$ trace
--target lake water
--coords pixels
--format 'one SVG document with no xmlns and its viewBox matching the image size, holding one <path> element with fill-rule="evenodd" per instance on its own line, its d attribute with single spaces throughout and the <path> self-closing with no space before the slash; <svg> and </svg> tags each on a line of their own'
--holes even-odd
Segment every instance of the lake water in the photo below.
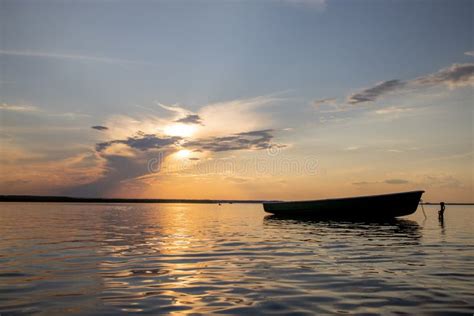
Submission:
<svg viewBox="0 0 474 316">
<path fill-rule="evenodd" d="M 284 220 L 271 217 L 263 212 L 261 205 L 123 204 L 80 204 L 0 203 L 0 314 L 60 314 L 115 315 L 119 313 L 175 314 L 214 313 L 254 315 L 258 313 L 291 314 L 364 313 L 445 315 L 474 313 L 474 208 L 470 206 L 448 206 L 443 224 L 439 223 L 435 207 L 425 206 L 426 220 L 420 208 L 415 215 L 387 223 L 376 223 Z"/>
</svg>

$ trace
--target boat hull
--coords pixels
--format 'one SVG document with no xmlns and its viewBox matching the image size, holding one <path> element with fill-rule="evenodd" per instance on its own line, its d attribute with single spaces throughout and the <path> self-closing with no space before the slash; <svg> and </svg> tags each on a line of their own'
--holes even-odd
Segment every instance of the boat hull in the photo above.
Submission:
<svg viewBox="0 0 474 316">
<path fill-rule="evenodd" d="M 409 215 L 415 212 L 424 191 L 413 191 L 380 195 L 354 197 L 322 200 L 306 201 L 278 202 L 269 202 L 263 203 L 264 211 L 277 215 L 292 216 L 306 216 L 326 218 L 391 218 Z"/>
</svg>

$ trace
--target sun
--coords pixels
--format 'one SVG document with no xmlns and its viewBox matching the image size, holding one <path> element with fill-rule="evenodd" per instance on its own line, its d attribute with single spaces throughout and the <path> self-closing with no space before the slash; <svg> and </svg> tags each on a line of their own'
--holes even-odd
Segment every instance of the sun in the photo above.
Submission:
<svg viewBox="0 0 474 316">
<path fill-rule="evenodd" d="M 164 133 L 169 136 L 189 137 L 193 135 L 196 131 L 196 127 L 192 125 L 177 123 L 179 124 L 174 124 L 166 126 L 164 129 Z"/>
<path fill-rule="evenodd" d="M 176 155 L 178 158 L 183 159 L 189 157 L 191 153 L 191 151 L 186 149 L 183 149 L 179 150 L 176 154 Z"/>
</svg>

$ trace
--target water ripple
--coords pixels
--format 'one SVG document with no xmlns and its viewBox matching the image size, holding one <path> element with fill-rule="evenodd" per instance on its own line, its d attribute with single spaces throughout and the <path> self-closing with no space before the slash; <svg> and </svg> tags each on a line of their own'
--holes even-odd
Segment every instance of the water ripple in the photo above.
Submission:
<svg viewBox="0 0 474 316">
<path fill-rule="evenodd" d="M 273 313 L 291 315 L 346 313 L 377 314 L 472 314 L 474 309 L 473 262 L 474 257 L 473 216 L 472 209 L 457 208 L 457 216 L 448 217 L 441 230 L 436 218 L 432 216 L 425 222 L 418 217 L 377 223 L 316 221 L 308 219 L 291 219 L 265 215 L 259 205 L 171 205 L 11 204 L 0 204 L 0 314 L 61 314 L 114 315 L 118 313 L 249 314 Z"/>
</svg>

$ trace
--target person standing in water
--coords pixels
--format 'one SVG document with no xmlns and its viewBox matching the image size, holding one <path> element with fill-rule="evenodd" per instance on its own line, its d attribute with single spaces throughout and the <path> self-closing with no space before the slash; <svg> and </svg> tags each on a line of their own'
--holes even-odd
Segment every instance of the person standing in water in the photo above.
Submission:
<svg viewBox="0 0 474 316">
<path fill-rule="evenodd" d="M 440 209 L 438 213 L 439 217 L 439 219 L 443 219 L 444 217 L 445 208 L 445 204 L 446 203 L 442 202 L 440 204 Z"/>
</svg>

